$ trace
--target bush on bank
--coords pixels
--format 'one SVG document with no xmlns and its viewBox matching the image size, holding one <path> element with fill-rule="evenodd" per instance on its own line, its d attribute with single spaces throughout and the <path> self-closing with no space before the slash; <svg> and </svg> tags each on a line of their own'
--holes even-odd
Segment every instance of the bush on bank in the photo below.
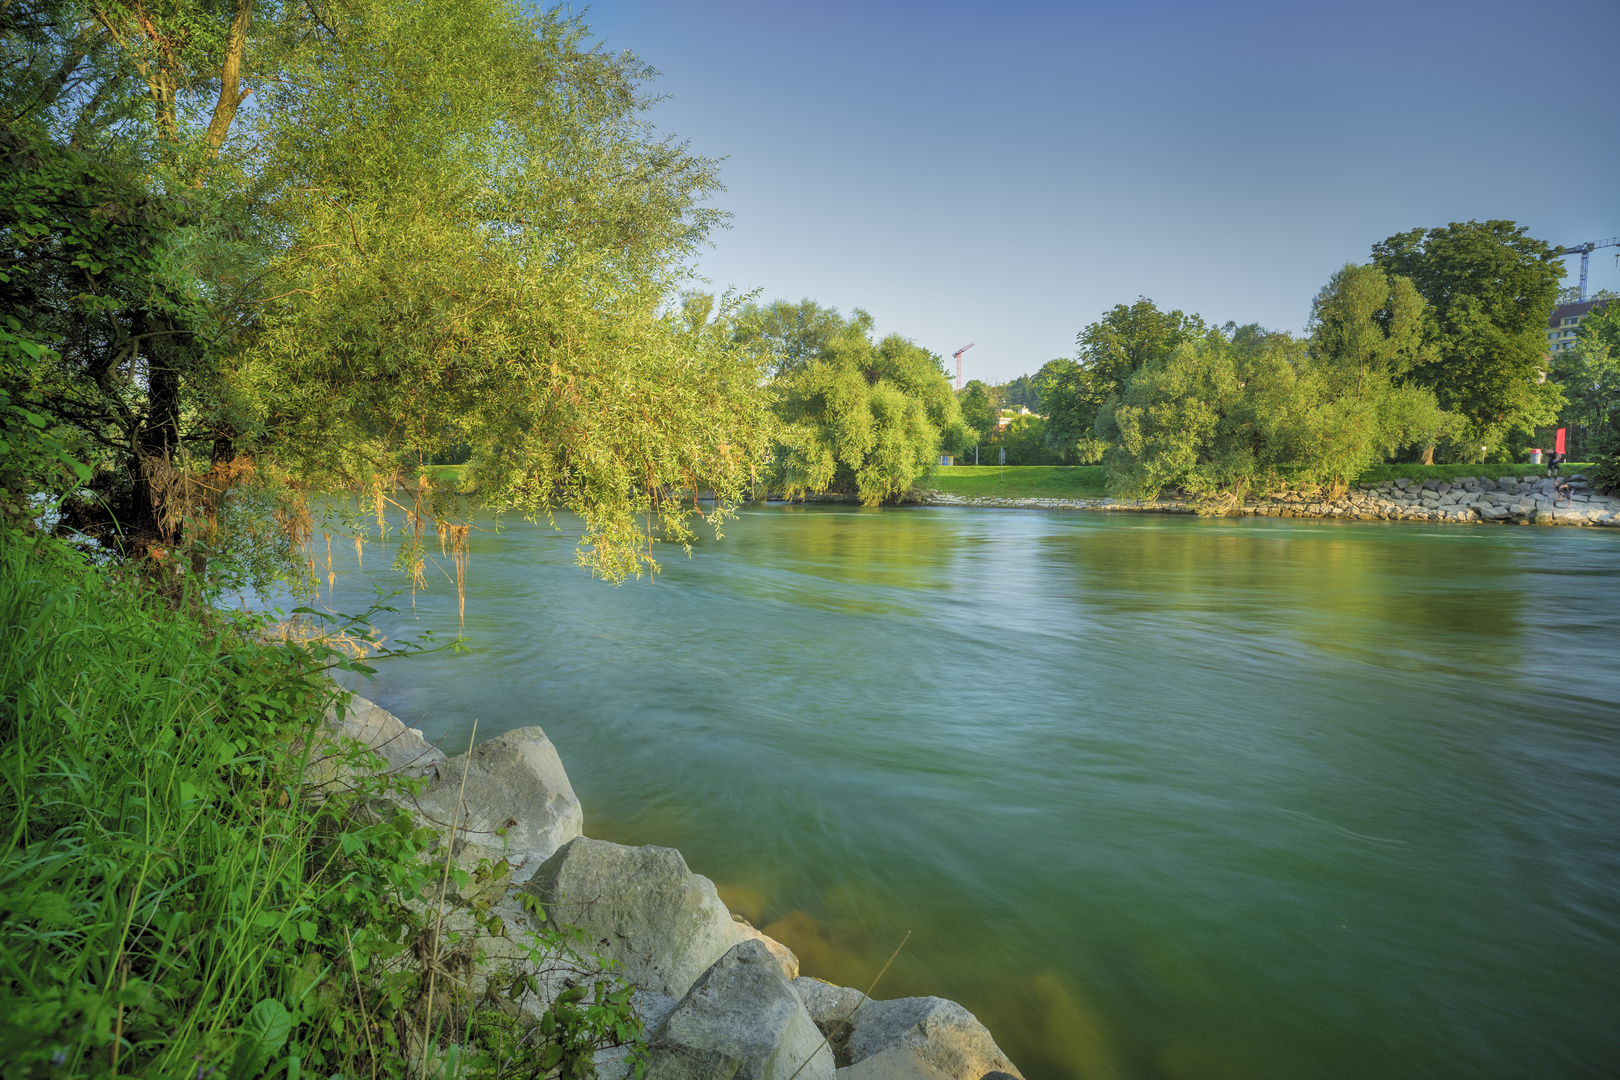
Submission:
<svg viewBox="0 0 1620 1080">
<path fill-rule="evenodd" d="M 360 814 L 364 800 L 398 784 L 372 772 L 382 764 L 356 743 L 338 751 L 314 737 L 324 710 L 342 697 L 324 672 L 344 659 L 321 646 L 267 644 L 250 618 L 176 611 L 133 576 L 90 567 L 57 542 L 12 530 L 0 535 L 0 998 L 0 1054 L 8 1077 L 148 1076 L 205 1078 L 402 1076 L 422 1059 L 424 1031 L 447 1063 L 443 1076 L 585 1075 L 594 1049 L 639 1035 L 624 992 L 564 995 L 531 1034 L 498 1010 L 477 1007 L 441 979 L 431 1017 L 423 1002 L 440 864 L 422 858 L 439 840 L 434 832 Z M 349 790 L 323 793 L 312 780 L 314 764 L 358 770 Z M 572 944 L 555 934 L 542 944 L 563 954 Z"/>
</svg>

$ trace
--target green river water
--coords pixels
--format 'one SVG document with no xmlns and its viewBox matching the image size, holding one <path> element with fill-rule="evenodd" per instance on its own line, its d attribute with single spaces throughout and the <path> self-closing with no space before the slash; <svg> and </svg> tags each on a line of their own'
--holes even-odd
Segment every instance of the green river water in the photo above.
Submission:
<svg viewBox="0 0 1620 1080">
<path fill-rule="evenodd" d="M 797 951 L 806 973 L 864 988 L 907 931 L 913 935 L 874 996 L 938 993 L 972 1008 L 1029 1078 L 1594 1077 L 1620 1073 L 1620 531 L 917 508 L 893 510 L 771 506 L 746 510 L 722 539 L 664 553 L 661 576 L 613 588 L 572 565 L 574 534 L 521 523 L 473 535 L 466 613 L 472 652 L 388 663 L 364 692 L 457 753 L 477 717 L 479 737 L 539 723 L 559 747 L 595 838 L 676 846 L 733 907 Z M 411 612 L 379 621 L 389 634 L 456 633 L 454 592 L 440 575 Z M 351 612 L 401 580 L 372 547 L 363 572 L 341 572 L 331 606 Z"/>
</svg>

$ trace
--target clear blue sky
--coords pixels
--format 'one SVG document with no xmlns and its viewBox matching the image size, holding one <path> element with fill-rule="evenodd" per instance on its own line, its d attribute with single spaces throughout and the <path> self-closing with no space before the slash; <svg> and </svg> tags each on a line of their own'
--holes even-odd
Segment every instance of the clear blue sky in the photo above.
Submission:
<svg viewBox="0 0 1620 1080">
<path fill-rule="evenodd" d="M 1559 245 L 1620 235 L 1620 100 L 1612 57 L 1620 43 L 1620 4 L 1614 1 L 1321 3 L 745 2 L 738 0 L 600 0 L 584 16 L 607 47 L 631 49 L 661 71 L 656 122 L 704 155 L 725 158 L 718 204 L 734 216 L 699 266 L 712 285 L 871 311 L 881 332 L 897 331 L 944 355 L 972 340 L 964 374 L 999 382 L 1073 351 L 1076 332 L 1113 304 L 1145 296 L 1210 318 L 1302 329 L 1314 291 L 1345 261 L 1367 261 L 1371 244 L 1395 232 L 1469 219 L 1508 218 Z M 1613 248 L 1593 253 L 1591 287 L 1620 289 Z"/>
</svg>

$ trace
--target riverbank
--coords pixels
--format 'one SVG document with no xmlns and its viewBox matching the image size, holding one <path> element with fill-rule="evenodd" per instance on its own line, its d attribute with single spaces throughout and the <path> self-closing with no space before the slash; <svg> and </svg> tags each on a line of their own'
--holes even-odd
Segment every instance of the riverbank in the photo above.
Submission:
<svg viewBox="0 0 1620 1080">
<path fill-rule="evenodd" d="M 793 952 L 726 907 L 711 879 L 691 871 L 679 851 L 666 847 L 625 845 L 587 838 L 583 811 L 555 747 L 539 726 L 508 730 L 451 759 L 387 711 L 355 695 L 342 714 L 329 714 L 328 727 L 339 740 L 360 743 L 376 754 L 383 775 L 419 781 L 413 790 L 396 789 L 379 817 L 402 811 L 416 828 L 453 833 L 450 859 L 434 856 L 456 870 L 448 916 L 442 902 L 433 937 L 451 931 L 447 947 L 463 958 L 461 976 L 473 1001 L 506 986 L 521 1023 L 543 1024 L 572 987 L 629 983 L 629 999 L 645 1033 L 645 1052 L 625 1042 L 594 1051 L 595 1075 L 610 1080 L 632 1075 L 677 1080 L 713 1075 L 802 1076 L 810 1080 L 1023 1080 L 980 1021 L 959 1004 L 935 997 L 882 999 L 801 974 Z M 559 928 L 579 942 L 586 956 L 559 957 L 555 935 Z"/>
<path fill-rule="evenodd" d="M 1418 521 L 1475 524 L 1490 523 L 1620 527 L 1620 497 L 1595 494 L 1580 473 L 1569 478 L 1571 491 L 1569 499 L 1559 499 L 1552 480 L 1505 473 L 1496 477 L 1466 475 L 1448 479 L 1401 477 L 1360 484 L 1337 499 L 1287 492 L 1248 500 L 1229 509 L 1225 515 L 1300 518 L 1330 518 L 1366 521 Z M 928 491 L 922 501 L 929 505 L 1070 510 L 1195 513 L 1188 501 L 1171 498 L 1152 500 L 1117 500 L 1110 498 L 1082 498 L 967 496 L 941 491 Z"/>
<path fill-rule="evenodd" d="M 1105 466 L 984 466 L 939 466 L 925 481 L 922 489 L 944 495 L 974 498 L 995 498 L 1101 500 L 1108 496 Z M 1431 480 L 1456 484 L 1463 478 L 1488 474 L 1491 478 L 1512 477 L 1520 479 L 1541 478 L 1545 471 L 1542 465 L 1517 464 L 1513 465 L 1381 465 L 1370 468 L 1357 480 L 1358 485 L 1377 485 L 1386 481 L 1405 478 L 1417 483 Z M 1589 466 L 1570 462 L 1564 470 L 1572 475 Z"/>
<path fill-rule="evenodd" d="M 858 991 L 800 976 L 794 954 L 729 912 L 710 880 L 690 871 L 678 850 L 586 839 L 584 815 L 554 748 L 537 726 L 505 731 L 451 760 L 387 712 L 338 688 L 325 673 L 354 665 L 317 642 L 269 642 L 257 617 L 176 609 L 139 579 L 86 563 L 56 540 L 11 533 L 1 538 L 0 746 L 9 765 L 0 784 L 0 950 L 9 960 L 0 982 L 9 1077 L 65 1080 L 104 1075 L 387 1076 L 636 1075 L 671 1080 L 700 1074 L 861 1078 L 1020 1075 L 966 1009 L 934 997 L 867 1001 Z"/>
</svg>

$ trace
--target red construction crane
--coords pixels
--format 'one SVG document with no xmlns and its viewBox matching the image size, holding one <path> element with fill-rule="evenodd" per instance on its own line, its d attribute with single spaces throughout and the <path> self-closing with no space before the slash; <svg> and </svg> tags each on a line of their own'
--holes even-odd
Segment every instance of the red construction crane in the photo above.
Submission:
<svg viewBox="0 0 1620 1080">
<path fill-rule="evenodd" d="M 962 388 L 962 354 L 969 349 L 973 347 L 975 343 L 972 342 L 956 351 L 953 355 L 956 361 L 956 390 L 959 392 Z"/>
</svg>

